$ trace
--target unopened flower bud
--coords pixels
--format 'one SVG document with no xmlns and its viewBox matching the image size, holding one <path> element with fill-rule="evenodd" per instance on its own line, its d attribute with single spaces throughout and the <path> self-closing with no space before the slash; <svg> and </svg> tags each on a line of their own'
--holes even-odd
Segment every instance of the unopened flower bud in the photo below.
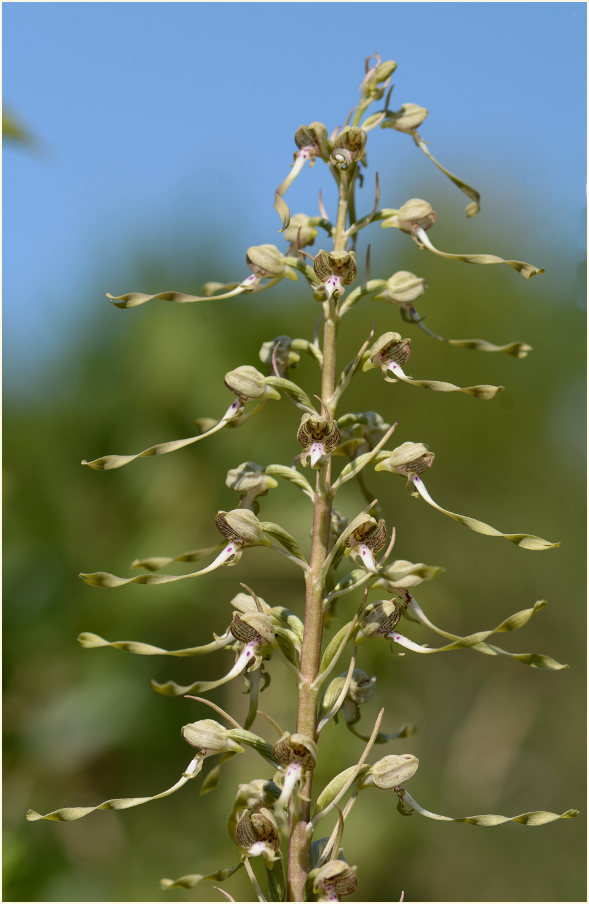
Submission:
<svg viewBox="0 0 589 904">
<path fill-rule="evenodd" d="M 368 411 L 366 412 L 352 412 L 341 416 L 338 420 L 338 425 L 342 434 L 342 451 L 351 456 L 373 449 L 389 429 L 391 425 L 385 422 L 378 412 Z"/>
<path fill-rule="evenodd" d="M 371 784 L 374 784 L 378 788 L 385 790 L 389 790 L 405 783 L 415 774 L 419 765 L 419 759 L 415 756 L 411 754 L 401 754 L 399 755 L 388 755 L 383 758 L 370 767 Z"/>
<path fill-rule="evenodd" d="M 400 474 L 409 477 L 420 474 L 431 467 L 435 458 L 435 454 L 429 451 L 429 447 L 422 443 L 405 442 L 391 452 L 388 457 L 375 466 L 375 470 L 384 470 Z"/>
<path fill-rule="evenodd" d="M 371 698 L 375 690 L 376 676 L 370 676 L 364 671 L 360 669 L 354 669 L 347 695 L 352 702 L 359 704 L 364 704 Z"/>
<path fill-rule="evenodd" d="M 345 529 L 348 523 L 348 519 L 332 507 L 330 521 L 330 542 L 332 545 Z"/>
<path fill-rule="evenodd" d="M 398 602 L 394 599 L 376 601 L 368 605 L 364 611 L 361 622 L 360 630 L 357 635 L 357 641 L 375 636 L 388 637 L 395 628 L 399 621 L 401 616 L 401 609 Z"/>
<path fill-rule="evenodd" d="M 387 280 L 387 287 L 374 298 L 389 301 L 397 304 L 401 306 L 411 306 L 425 292 L 427 287 L 426 280 L 408 271 L 398 271 Z"/>
<path fill-rule="evenodd" d="M 420 228 L 427 230 L 435 223 L 436 218 L 436 214 L 432 207 L 427 201 L 420 199 L 409 199 L 397 212 L 396 218 L 398 227 L 405 232 L 412 233 L 415 229 Z"/>
<path fill-rule="evenodd" d="M 338 251 L 328 252 L 321 249 L 316 256 L 313 264 L 315 273 L 324 286 L 328 298 L 338 298 L 344 293 L 344 286 L 351 284 L 355 280 L 357 273 L 356 254 L 352 251 Z"/>
<path fill-rule="evenodd" d="M 262 528 L 258 519 L 254 513 L 247 509 L 236 509 L 229 512 L 222 511 L 218 512 L 215 521 L 218 530 L 228 539 L 241 543 L 248 546 L 264 544 L 265 540 Z"/>
<path fill-rule="evenodd" d="M 238 640 L 245 644 L 252 643 L 260 648 L 266 645 L 272 646 L 275 642 L 276 635 L 272 623 L 270 616 L 262 612 L 257 611 L 246 613 L 240 616 L 235 612 L 230 628 L 231 634 Z"/>
<path fill-rule="evenodd" d="M 286 275 L 287 267 L 284 256 L 277 247 L 271 244 L 264 244 L 248 248 L 246 255 L 246 263 L 255 274 L 260 277 L 272 279 L 281 277 Z"/>
<path fill-rule="evenodd" d="M 279 393 L 270 386 L 267 385 L 264 375 L 251 365 L 243 365 L 225 374 L 224 381 L 225 385 L 241 400 L 246 401 L 252 399 L 259 399 L 263 398 L 280 399 Z"/>
<path fill-rule="evenodd" d="M 236 468 L 232 469 L 227 473 L 226 486 L 240 493 L 240 506 L 246 508 L 258 506 L 254 498 L 267 494 L 269 490 L 277 486 L 277 481 L 264 473 L 263 467 L 254 462 L 244 462 Z"/>
<path fill-rule="evenodd" d="M 245 808 L 249 810 L 256 810 L 262 807 L 271 807 L 279 796 L 281 790 L 273 782 L 266 779 L 260 779 L 239 785 L 234 804 L 235 808 Z"/>
<path fill-rule="evenodd" d="M 271 811 L 266 806 L 252 812 L 248 811 L 242 816 L 235 829 L 237 843 L 251 856 L 267 855 L 276 852 L 280 846 L 280 835 L 276 821 Z"/>
<path fill-rule="evenodd" d="M 266 385 L 264 377 L 258 370 L 250 365 L 243 365 L 229 372 L 225 375 L 224 382 L 227 387 L 236 395 L 241 398 L 248 399 L 262 398 L 265 395 Z"/>
<path fill-rule="evenodd" d="M 255 601 L 249 593 L 239 592 L 232 599 L 230 603 L 233 608 L 242 614 L 257 612 L 259 611 Z M 258 600 L 262 606 L 262 610 L 266 613 L 270 613 L 270 606 L 262 598 L 258 597 Z"/>
<path fill-rule="evenodd" d="M 402 338 L 400 334 L 395 332 L 387 332 L 377 339 L 368 352 L 368 360 L 374 366 L 381 367 L 383 371 L 386 371 L 387 367 L 391 362 L 402 365 L 409 359 L 411 352 L 411 340 L 408 338 Z M 365 364 L 364 369 L 367 369 Z"/>
<path fill-rule="evenodd" d="M 417 129 L 424 122 L 428 115 L 428 110 L 418 105 L 412 103 L 404 104 L 399 110 L 388 114 L 382 127 L 390 127 L 402 132 L 411 132 Z"/>
<path fill-rule="evenodd" d="M 343 860 L 330 860 L 318 869 L 314 875 L 313 890 L 318 896 L 317 901 L 338 901 L 340 897 L 352 894 L 356 891 L 357 887 L 356 867 L 351 867 Z"/>
<path fill-rule="evenodd" d="M 228 730 L 218 722 L 210 719 L 204 719 L 184 726 L 181 730 L 182 735 L 187 742 L 192 746 L 198 749 L 205 756 L 223 752 L 226 748 L 229 740 Z"/>
<path fill-rule="evenodd" d="M 282 335 L 263 343 L 259 352 L 259 357 L 262 362 L 272 367 L 275 364 L 280 375 L 283 376 L 287 373 L 288 369 L 297 365 L 300 360 L 300 355 L 291 348 L 292 340 L 290 336 Z"/>
<path fill-rule="evenodd" d="M 359 720 L 360 716 L 359 706 L 367 702 L 372 696 L 375 690 L 376 676 L 370 676 L 364 671 L 360 669 L 354 669 L 351 678 L 345 697 L 342 703 L 345 720 L 348 725 L 353 724 Z M 344 672 L 330 682 L 326 689 L 321 702 L 321 714 L 324 715 L 329 712 L 339 699 L 347 680 L 347 673 Z"/>
<path fill-rule="evenodd" d="M 397 68 L 397 63 L 394 61 L 386 61 L 380 63 L 375 67 L 371 77 L 376 83 L 381 83 L 389 78 Z"/>
<path fill-rule="evenodd" d="M 310 217 L 303 213 L 297 213 L 291 217 L 289 225 L 283 234 L 284 238 L 293 246 L 293 249 L 306 247 L 312 245 L 319 231 L 313 226 L 309 225 Z"/>
</svg>

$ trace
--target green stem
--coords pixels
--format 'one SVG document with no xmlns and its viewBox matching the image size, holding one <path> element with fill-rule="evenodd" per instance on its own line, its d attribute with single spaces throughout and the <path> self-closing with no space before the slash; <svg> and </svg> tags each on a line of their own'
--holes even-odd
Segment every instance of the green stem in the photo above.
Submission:
<svg viewBox="0 0 589 904">
<path fill-rule="evenodd" d="M 306 593 L 304 631 L 301 654 L 301 679 L 299 686 L 297 732 L 315 740 L 317 736 L 317 690 L 313 685 L 319 671 L 324 620 L 323 603 L 325 588 L 323 569 L 329 550 L 329 538 L 332 502 L 331 464 L 329 460 L 317 474 L 314 503 L 310 569 L 306 574 Z M 307 830 L 310 814 L 313 772 L 308 770 L 300 795 L 300 805 L 291 815 L 288 860 L 288 901 L 303 901 L 306 880 L 310 869 L 310 851 L 312 836 Z M 323 355 L 321 397 L 328 406 L 331 416 L 335 416 L 335 403 L 330 407 L 329 402 L 335 390 L 337 326 L 339 320 L 334 301 L 329 301 L 324 304 Z M 350 190 L 353 190 L 353 180 L 350 186 L 344 174 L 340 173 L 338 210 L 334 238 L 334 250 L 344 250 L 346 243 L 346 223 Z"/>
</svg>

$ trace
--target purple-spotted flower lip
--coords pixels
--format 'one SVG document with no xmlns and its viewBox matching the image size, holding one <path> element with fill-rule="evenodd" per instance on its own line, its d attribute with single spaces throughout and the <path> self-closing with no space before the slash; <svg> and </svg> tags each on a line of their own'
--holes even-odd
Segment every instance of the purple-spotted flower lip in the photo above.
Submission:
<svg viewBox="0 0 589 904">
<path fill-rule="evenodd" d="M 372 550 L 365 544 L 361 544 L 358 546 L 353 548 L 353 551 L 358 554 L 365 568 L 372 572 L 377 573 L 376 562 Z"/>
<path fill-rule="evenodd" d="M 295 157 L 302 160 L 303 163 L 310 158 L 316 156 L 320 153 L 317 145 L 309 145 L 303 147 L 296 152 L 295 153 Z"/>
<path fill-rule="evenodd" d="M 333 274 L 324 282 L 324 284 L 328 301 L 335 295 L 338 297 L 343 294 L 344 288 L 343 282 L 341 276 Z"/>
<path fill-rule="evenodd" d="M 312 444 L 309 450 L 309 459 L 311 467 L 315 467 L 325 455 L 326 450 L 323 442 L 317 442 Z"/>
</svg>

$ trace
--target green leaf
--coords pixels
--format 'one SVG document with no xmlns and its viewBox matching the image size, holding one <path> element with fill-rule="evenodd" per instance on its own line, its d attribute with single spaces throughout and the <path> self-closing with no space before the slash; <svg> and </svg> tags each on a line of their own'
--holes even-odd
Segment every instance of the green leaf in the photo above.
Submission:
<svg viewBox="0 0 589 904">
<path fill-rule="evenodd" d="M 204 880 L 210 880 L 223 882 L 243 866 L 243 862 L 241 862 L 230 868 L 220 869 L 207 875 L 195 874 L 190 874 L 182 876 L 174 880 L 164 878 L 160 880 L 160 885 L 162 889 L 179 888 L 187 889 L 192 888 Z"/>
<path fill-rule="evenodd" d="M 272 522 L 260 521 L 261 528 L 264 532 L 280 542 L 285 549 L 301 561 L 305 561 L 297 542 L 288 531 L 281 526 Z"/>
<path fill-rule="evenodd" d="M 321 349 L 313 343 L 305 339 L 296 338 L 292 340 L 291 348 L 296 351 L 301 351 L 307 353 L 310 357 L 314 358 L 321 368 L 323 364 L 323 355 Z"/>
<path fill-rule="evenodd" d="M 381 289 L 386 288 L 387 284 L 387 280 L 377 279 L 366 281 L 363 285 L 357 287 L 349 293 L 344 300 L 340 308 L 340 316 L 342 316 L 364 296 Z"/>
<path fill-rule="evenodd" d="M 337 653 L 346 634 L 349 631 L 352 621 L 347 623 L 332 637 L 324 651 L 321 660 L 319 671 L 320 675 L 328 668 Z"/>
<path fill-rule="evenodd" d="M 300 643 L 293 633 L 280 627 L 276 627 L 275 629 L 278 646 L 288 661 L 293 665 L 298 668 L 299 664 Z"/>
<path fill-rule="evenodd" d="M 271 375 L 265 378 L 266 384 L 270 386 L 288 393 L 293 399 L 299 408 L 311 414 L 317 414 L 308 396 L 301 387 L 292 381 L 282 377 L 278 377 Z"/>
<path fill-rule="evenodd" d="M 232 729 L 229 729 L 229 736 L 234 740 L 251 748 L 274 766 L 278 766 L 273 757 L 273 746 L 267 742 L 262 738 L 254 733 L 243 729 Z"/>
<path fill-rule="evenodd" d="M 355 569 L 342 576 L 333 589 L 325 599 L 330 600 L 350 591 L 356 587 L 360 582 L 364 582 L 371 577 L 364 569 Z"/>
<path fill-rule="evenodd" d="M 268 900 L 274 902 L 282 902 L 286 900 L 286 885 L 285 881 L 283 861 L 280 855 L 275 863 L 271 864 L 265 863 L 266 874 L 268 883 L 269 895 Z"/>
<path fill-rule="evenodd" d="M 265 468 L 265 473 L 270 476 L 279 477 L 287 480 L 297 486 L 312 500 L 314 499 L 314 493 L 312 487 L 304 476 L 294 468 L 276 464 L 271 464 Z"/>
<path fill-rule="evenodd" d="M 334 777 L 324 788 L 319 795 L 316 802 L 315 813 L 318 813 L 326 809 L 338 795 L 356 772 L 358 777 L 364 774 L 368 768 L 367 766 L 362 767 L 358 772 L 358 767 L 355 765 L 344 770 Z"/>
<path fill-rule="evenodd" d="M 297 615 L 287 608 L 280 606 L 275 606 L 270 609 L 271 613 L 280 623 L 284 627 L 294 636 L 293 641 L 299 650 L 301 641 L 302 642 L 304 630 L 304 625 Z"/>
</svg>

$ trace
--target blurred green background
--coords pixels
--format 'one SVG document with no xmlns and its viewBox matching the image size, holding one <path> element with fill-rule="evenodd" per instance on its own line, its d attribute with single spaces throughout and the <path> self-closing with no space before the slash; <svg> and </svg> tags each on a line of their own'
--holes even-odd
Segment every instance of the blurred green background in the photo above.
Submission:
<svg viewBox="0 0 589 904">
<path fill-rule="evenodd" d="M 363 4 L 355 35 L 361 49 L 334 73 L 300 62 L 309 22 L 293 15 L 294 4 L 231 4 L 231 18 L 222 4 L 8 4 L 8 67 L 14 114 L 39 144 L 9 150 L 8 220 L 4 422 L 4 901 L 202 901 L 220 897 L 206 882 L 191 891 L 159 891 L 159 879 L 231 866 L 238 858 L 224 826 L 237 783 L 270 775 L 253 752 L 232 760 L 217 791 L 202 798 L 196 781 L 172 797 L 121 813 L 99 812 L 73 824 L 26 823 L 25 812 L 156 793 L 174 783 L 190 757 L 179 727 L 212 714 L 202 704 L 154 695 L 148 680 L 188 682 L 223 675 L 232 657 L 223 652 L 193 661 L 140 657 L 114 650 L 83 650 L 75 641 L 80 631 L 174 648 L 205 642 L 228 625 L 231 600 L 243 580 L 268 601 L 303 611 L 300 570 L 263 550 L 248 550 L 237 567 L 173 586 L 96 589 L 79 582 L 78 571 L 108 570 L 125 576 L 134 557 L 173 554 L 218 542 L 213 516 L 238 501 L 224 483 L 226 471 L 244 461 L 291 463 L 299 414 L 287 400 L 270 403 L 258 418 L 182 451 L 104 474 L 80 467 L 79 461 L 191 435 L 195 417 L 221 415 L 231 399 L 222 382 L 226 371 L 256 360 L 261 343 L 279 334 L 310 338 L 320 309 L 300 283 L 288 283 L 255 297 L 198 305 L 150 304 L 132 311 L 117 311 L 104 300 L 105 291 L 199 291 L 204 281 L 242 279 L 246 245 L 281 241 L 271 199 L 292 158 L 291 135 L 302 120 L 324 119 L 331 130 L 355 101 L 363 57 L 376 49 L 400 62 L 399 100 L 432 106 L 432 152 L 482 192 L 482 214 L 467 222 L 463 197 L 400 134 L 371 133 L 367 185 L 358 209 L 370 209 L 373 171 L 380 171 L 383 207 L 425 196 L 439 213 L 430 238 L 445 251 L 489 251 L 547 268 L 529 284 L 507 267 L 471 267 L 419 252 L 407 236 L 372 227 L 372 277 L 407 269 L 427 278 L 429 288 L 419 307 L 429 327 L 447 337 L 528 342 L 535 350 L 525 360 L 446 347 L 404 324 L 394 307 L 366 298 L 342 323 L 339 363 L 346 364 L 373 326 L 411 336 L 414 350 L 407 371 L 417 378 L 504 385 L 507 389 L 491 402 L 384 383 L 376 370 L 356 377 L 340 412 L 371 409 L 398 423 L 395 442 L 424 441 L 437 455 L 426 485 L 440 504 L 510 531 L 527 531 L 562 543 L 559 549 L 536 554 L 471 532 L 408 496 L 402 479 L 382 472 L 366 479 L 397 533 L 396 557 L 442 566 L 447 570 L 415 595 L 433 622 L 460 635 L 488 627 L 543 598 L 550 604 L 519 633 L 504 636 L 508 650 L 547 653 L 571 668 L 549 673 L 463 650 L 434 656 L 391 656 L 386 643 L 363 644 L 357 665 L 379 678 L 359 727 L 367 732 L 382 705 L 385 731 L 415 722 L 418 734 L 377 752 L 414 752 L 421 765 L 409 789 L 427 809 L 454 816 L 581 808 L 585 805 L 585 329 L 578 119 L 584 101 L 571 70 L 579 66 L 577 4 L 509 4 L 511 30 L 495 12 L 502 4 Z M 359 867 L 360 900 L 457 901 L 585 901 L 585 816 L 536 828 L 510 824 L 490 829 L 399 816 L 393 798 L 374 790 L 360 797 L 345 835 L 345 856 Z M 283 485 L 263 499 L 262 517 L 280 522 L 306 545 L 310 510 L 291 485 Z M 363 745 L 339 723 L 323 733 L 317 787 L 358 758 Z M 278 659 L 260 705 L 291 729 L 294 716 L 294 681 Z M 326 173 L 319 164 L 288 191 L 291 210 L 315 213 L 317 188 L 333 203 Z M 349 22 L 324 4 L 313 4 L 314 41 L 350 42 Z M 239 680 L 209 696 L 240 719 L 248 708 Z M 319 389 L 313 362 L 304 360 L 294 375 L 311 394 Z M 336 504 L 350 518 L 365 504 L 350 486 Z M 251 900 L 251 889 L 239 872 L 225 886 L 237 900 Z M 334 629 L 352 614 L 357 599 L 342 599 Z M 435 637 L 406 624 L 409 637 L 438 645 Z M 558 53 L 558 65 L 545 80 L 546 60 Z M 273 128 L 261 128 L 260 111 L 271 113 Z M 181 48 L 161 63 L 162 46 Z M 567 121 L 566 141 L 553 126 Z"/>
<path fill-rule="evenodd" d="M 237 365 L 256 362 L 261 342 L 281 333 L 309 337 L 319 310 L 300 285 L 283 285 L 257 297 L 189 307 L 154 303 L 126 313 L 99 303 L 109 275 L 95 285 L 96 309 L 92 326 L 32 397 L 5 401 L 5 885 L 4 900 L 207 900 L 216 894 L 205 884 L 189 892 L 159 892 L 157 879 L 229 866 L 237 859 L 223 824 L 236 783 L 268 775 L 252 753 L 232 761 L 217 792 L 201 799 L 197 782 L 174 797 L 123 813 L 97 813 L 73 825 L 24 822 L 25 809 L 97 803 L 109 797 L 151 794 L 171 785 L 185 765 L 187 754 L 179 726 L 210 714 L 201 704 L 155 696 L 147 679 L 187 681 L 221 675 L 231 657 L 224 653 L 193 661 L 152 659 L 110 650 L 83 651 L 74 640 L 81 630 L 173 648 L 202 642 L 229 623 L 229 601 L 244 580 L 267 600 L 302 610 L 302 587 L 297 568 L 257 549 L 245 554 L 239 566 L 172 587 L 129 586 L 113 592 L 81 584 L 76 572 L 103 569 L 124 575 L 135 556 L 170 554 L 218 542 L 213 520 L 217 509 L 234 507 L 237 497 L 223 485 L 226 470 L 245 460 L 291 462 L 299 413 L 284 399 L 239 430 L 223 432 L 187 450 L 104 474 L 79 467 L 79 460 L 110 452 L 138 451 L 153 442 L 190 435 L 193 417 L 219 415 L 229 402 L 222 375 Z M 375 231 L 374 276 L 405 267 L 427 277 L 430 287 L 419 308 L 432 328 L 449 337 L 483 337 L 499 343 L 521 339 L 535 347 L 526 361 L 447 348 L 415 330 L 410 372 L 417 377 L 505 384 L 506 392 L 489 402 L 383 383 L 376 371 L 356 378 L 341 410 L 375 409 L 398 424 L 396 440 L 426 441 L 438 456 L 426 483 L 441 505 L 487 520 L 505 531 L 526 530 L 562 542 L 561 549 L 538 554 L 471 533 L 406 495 L 403 480 L 381 473 L 368 479 L 397 535 L 396 556 L 445 566 L 446 572 L 415 594 L 434 621 L 459 634 L 490 627 L 517 610 L 545 598 L 550 605 L 506 645 L 510 650 L 546 652 L 572 667 L 554 674 L 464 651 L 429 657 L 391 657 L 385 643 L 363 645 L 358 665 L 378 676 L 377 693 L 364 710 L 364 730 L 384 704 L 386 731 L 410 720 L 419 726 L 413 739 L 390 744 L 390 752 L 412 751 L 422 760 L 411 791 L 428 808 L 455 816 L 485 812 L 517 813 L 539 808 L 559 811 L 584 803 L 584 713 L 583 316 L 576 301 L 574 274 L 558 273 L 558 253 L 546 233 L 537 233 L 533 261 L 547 265 L 547 274 L 528 284 L 507 268 L 456 265 L 419 252 L 405 236 Z M 395 900 L 405 888 L 408 900 L 583 900 L 584 817 L 531 830 L 511 824 L 491 830 L 398 816 L 394 800 L 372 791 L 359 800 L 345 838 L 346 855 L 360 870 L 362 900 Z M 206 279 L 241 276 L 224 272 L 223 263 L 198 257 L 192 266 L 169 272 L 153 248 L 136 257 L 121 288 L 197 290 Z M 403 328 L 397 308 L 365 299 L 342 324 L 340 362 L 348 361 L 374 322 L 378 332 Z M 471 228 L 477 231 L 476 247 L 521 254 L 521 241 L 497 222 L 464 223 L 457 218 L 438 241 L 446 249 L 464 249 Z M 287 484 L 263 499 L 263 517 L 281 522 L 305 544 L 309 528 L 307 503 Z M 363 745 L 340 725 L 325 729 L 317 784 L 356 760 Z M 261 706 L 292 727 L 293 681 L 278 660 Z M 240 718 L 247 707 L 238 681 L 210 695 Z M 303 361 L 296 376 L 311 393 L 318 388 L 313 362 Z M 351 489 L 336 505 L 350 517 L 362 507 L 361 496 Z M 227 886 L 237 898 L 250 893 L 238 874 Z M 338 610 L 342 619 L 352 612 L 355 600 L 345 597 Z M 444 201 L 426 184 L 423 192 L 439 209 Z M 424 641 L 427 635 L 411 626 L 406 633 Z"/>
</svg>

